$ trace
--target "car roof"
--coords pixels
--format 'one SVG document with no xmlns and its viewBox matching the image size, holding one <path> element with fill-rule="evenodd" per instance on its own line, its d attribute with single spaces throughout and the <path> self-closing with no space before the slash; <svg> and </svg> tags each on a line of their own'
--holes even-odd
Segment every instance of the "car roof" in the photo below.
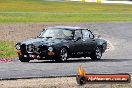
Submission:
<svg viewBox="0 0 132 88">
<path fill-rule="evenodd" d="M 68 26 L 56 26 L 54 27 L 47 27 L 50 28 L 56 28 L 65 29 L 74 30 L 83 29 L 87 29 L 85 28 L 80 27 Z"/>
</svg>

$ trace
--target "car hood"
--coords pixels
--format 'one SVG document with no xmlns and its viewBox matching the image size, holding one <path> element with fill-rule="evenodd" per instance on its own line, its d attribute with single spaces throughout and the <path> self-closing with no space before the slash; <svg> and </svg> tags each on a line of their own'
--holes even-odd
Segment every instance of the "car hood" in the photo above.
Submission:
<svg viewBox="0 0 132 88">
<path fill-rule="evenodd" d="M 28 39 L 26 40 L 21 42 L 21 44 L 26 44 L 27 45 L 32 44 L 45 45 L 51 45 L 60 43 L 64 42 L 68 42 L 64 39 L 56 39 L 48 38 L 50 39 L 46 38 L 30 38 L 32 39 Z"/>
</svg>

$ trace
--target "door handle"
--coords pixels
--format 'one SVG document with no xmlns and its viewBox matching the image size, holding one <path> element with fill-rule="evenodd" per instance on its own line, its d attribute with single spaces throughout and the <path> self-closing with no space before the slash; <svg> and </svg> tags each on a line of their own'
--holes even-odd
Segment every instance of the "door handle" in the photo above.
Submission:
<svg viewBox="0 0 132 88">
<path fill-rule="evenodd" d="M 94 39 L 91 41 L 96 41 Z"/>
</svg>

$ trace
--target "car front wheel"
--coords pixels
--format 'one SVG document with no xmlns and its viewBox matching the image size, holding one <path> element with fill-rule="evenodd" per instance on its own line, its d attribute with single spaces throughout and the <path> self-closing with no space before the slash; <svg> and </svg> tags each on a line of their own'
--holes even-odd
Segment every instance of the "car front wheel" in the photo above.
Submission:
<svg viewBox="0 0 132 88">
<path fill-rule="evenodd" d="M 64 46 L 62 49 L 61 47 L 60 53 L 58 57 L 58 59 L 57 57 L 55 61 L 60 62 L 66 61 L 68 58 L 68 52 L 66 48 Z"/>
<path fill-rule="evenodd" d="M 102 56 L 102 48 L 98 46 L 97 48 L 96 46 L 96 50 L 91 54 L 90 58 L 93 60 L 100 60 Z"/>
<path fill-rule="evenodd" d="M 19 57 L 19 60 L 22 62 L 29 62 L 30 60 L 30 59 L 23 57 Z"/>
</svg>

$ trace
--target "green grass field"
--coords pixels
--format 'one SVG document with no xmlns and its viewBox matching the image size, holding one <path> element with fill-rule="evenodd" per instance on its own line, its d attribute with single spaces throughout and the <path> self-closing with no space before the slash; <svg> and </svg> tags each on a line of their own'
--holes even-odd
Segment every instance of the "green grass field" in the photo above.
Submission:
<svg viewBox="0 0 132 88">
<path fill-rule="evenodd" d="M 14 46 L 15 46 L 15 43 L 14 42 L 0 41 L 0 58 L 12 58 L 16 57 L 16 50 Z"/>
<path fill-rule="evenodd" d="M 91 22 L 116 21 L 132 21 L 132 5 L 123 5 L 101 4 L 90 3 L 82 2 L 50 2 L 42 0 L 0 0 L 0 23 L 4 23 L 21 22 Z"/>
</svg>

